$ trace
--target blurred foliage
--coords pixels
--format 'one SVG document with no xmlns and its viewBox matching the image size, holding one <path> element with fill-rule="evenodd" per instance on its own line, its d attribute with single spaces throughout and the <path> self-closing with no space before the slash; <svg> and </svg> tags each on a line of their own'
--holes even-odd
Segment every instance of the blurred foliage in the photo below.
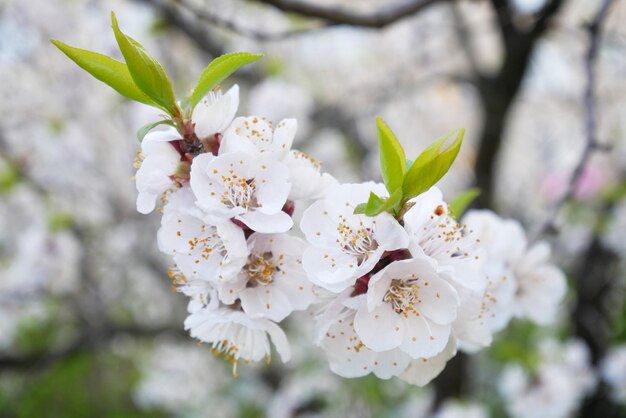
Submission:
<svg viewBox="0 0 626 418">
<path fill-rule="evenodd" d="M 529 321 L 513 320 L 507 328 L 497 338 L 489 349 L 490 354 L 493 359 L 502 363 L 506 363 L 511 362 L 520 364 L 533 373 L 539 364 L 540 359 L 535 346 L 535 342 L 537 335 L 538 327 Z"/>
<path fill-rule="evenodd" d="M 4 167 L 0 168 L 0 195 L 5 194 L 12 190 L 21 180 L 21 176 L 18 168 L 13 165 L 14 164 L 7 163 Z"/>
<path fill-rule="evenodd" d="M 24 381 L 17 395 L 9 397 L 0 392 L 0 416 L 22 418 L 42 417 L 105 418 L 165 417 L 169 414 L 155 409 L 138 410 L 132 399 L 133 387 L 139 378 L 139 373 L 130 359 L 117 356 L 105 350 L 101 350 L 89 355 L 81 354 L 66 359 L 54 365 L 50 369 L 38 372 L 35 364 L 30 372 L 37 376 L 31 376 Z"/>
</svg>

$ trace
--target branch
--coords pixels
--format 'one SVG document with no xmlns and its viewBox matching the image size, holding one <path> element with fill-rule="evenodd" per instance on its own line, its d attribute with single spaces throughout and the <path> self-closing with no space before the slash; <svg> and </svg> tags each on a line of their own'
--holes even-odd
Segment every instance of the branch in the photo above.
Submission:
<svg viewBox="0 0 626 418">
<path fill-rule="evenodd" d="M 177 7 L 167 0 L 136 0 L 137 2 L 150 4 L 156 8 L 162 15 L 166 22 L 178 29 L 186 35 L 201 49 L 210 55 L 216 57 L 224 54 L 223 46 L 208 33 L 196 25 L 191 24 L 179 7 Z"/>
<path fill-rule="evenodd" d="M 327 28 L 336 25 L 334 22 L 327 22 L 314 27 L 294 29 L 275 33 L 260 31 L 252 28 L 248 28 L 240 26 L 235 22 L 222 17 L 212 12 L 208 9 L 199 7 L 185 0 L 171 0 L 194 15 L 198 20 L 206 22 L 212 25 L 221 27 L 242 36 L 259 41 L 274 41 L 286 39 L 296 36 L 306 34 L 321 29 Z"/>
<path fill-rule="evenodd" d="M 295 13 L 307 17 L 320 19 L 337 24 L 345 24 L 355 26 L 374 28 L 382 28 L 419 12 L 434 4 L 450 0 L 415 0 L 401 3 L 383 8 L 371 14 L 357 13 L 351 11 L 347 8 L 317 5 L 307 1 L 287 0 L 257 0 L 258 2 L 270 5 L 284 12 Z"/>
<path fill-rule="evenodd" d="M 614 0 L 604 0 L 594 20 L 589 26 L 589 30 L 590 42 L 585 59 L 586 83 L 584 97 L 584 101 L 586 112 L 586 137 L 585 146 L 579 160 L 574 168 L 572 172 L 565 191 L 552 207 L 545 222 L 539 230 L 538 235 L 549 232 L 556 233 L 557 229 L 555 223 L 556 217 L 564 204 L 572 198 L 578 186 L 584 170 L 594 151 L 608 151 L 607 147 L 599 143 L 597 139 L 597 130 L 595 94 L 595 64 L 600 44 L 601 32 L 601 28 L 608 14 L 608 11 Z"/>
<path fill-rule="evenodd" d="M 130 335 L 139 338 L 150 338 L 165 333 L 174 333 L 178 335 L 183 335 L 182 328 L 167 327 L 167 326 L 156 328 L 144 328 L 136 326 L 118 327 L 111 326 L 107 327 L 90 329 L 85 331 L 71 343 L 63 348 L 55 351 L 44 351 L 21 355 L 8 355 L 0 357 L 0 370 L 21 370 L 33 368 L 39 371 L 58 362 L 78 354 L 98 349 L 115 338 L 122 335 Z"/>
</svg>

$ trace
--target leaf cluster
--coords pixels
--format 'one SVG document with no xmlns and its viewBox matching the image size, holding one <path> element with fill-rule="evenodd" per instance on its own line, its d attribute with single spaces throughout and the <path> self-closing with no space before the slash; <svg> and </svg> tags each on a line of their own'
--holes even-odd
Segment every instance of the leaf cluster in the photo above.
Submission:
<svg viewBox="0 0 626 418">
<path fill-rule="evenodd" d="M 385 198 L 371 193 L 367 202 L 359 205 L 355 209 L 355 213 L 362 213 L 368 216 L 375 216 L 383 212 L 388 212 L 400 219 L 408 201 L 426 191 L 434 185 L 447 173 L 458 154 L 464 137 L 464 129 L 456 130 L 436 140 L 427 147 L 413 162 L 407 161 L 404 149 L 391 129 L 380 117 L 376 121 L 378 129 L 381 175 L 389 196 Z M 459 205 L 464 204 L 463 208 L 473 199 L 470 195 L 468 202 L 460 201 Z"/>
<path fill-rule="evenodd" d="M 263 55 L 244 52 L 239 52 L 222 55 L 211 62 L 202 72 L 196 85 L 188 96 L 177 102 L 171 81 L 162 65 L 137 41 L 120 30 L 116 15 L 112 12 L 111 16 L 113 32 L 125 62 L 122 62 L 108 56 L 95 52 L 70 46 L 58 40 L 50 41 L 74 62 L 94 77 L 112 88 L 122 95 L 132 100 L 155 107 L 165 112 L 166 119 L 151 123 L 141 128 L 137 135 L 140 141 L 153 128 L 162 124 L 174 125 L 182 133 L 195 107 L 203 97 L 229 76 L 241 67 L 259 59 Z"/>
</svg>

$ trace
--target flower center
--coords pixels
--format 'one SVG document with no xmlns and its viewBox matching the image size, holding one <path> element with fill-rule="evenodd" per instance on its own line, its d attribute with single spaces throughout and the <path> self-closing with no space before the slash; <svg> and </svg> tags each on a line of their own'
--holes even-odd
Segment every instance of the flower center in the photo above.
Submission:
<svg viewBox="0 0 626 418">
<path fill-rule="evenodd" d="M 421 303 L 419 292 L 421 287 L 418 283 L 417 277 L 413 276 L 412 278 L 406 279 L 393 279 L 389 288 L 383 298 L 383 301 L 391 304 L 394 310 L 397 314 L 401 314 L 407 317 L 411 313 L 417 316 L 421 315 L 414 305 Z"/>
<path fill-rule="evenodd" d="M 201 257 L 206 262 L 214 253 L 218 253 L 224 257 L 227 253 L 227 252 L 225 247 L 215 228 L 208 226 L 212 230 L 207 233 L 207 225 L 202 225 L 201 228 L 202 235 L 193 237 L 188 241 L 189 253 L 198 254 L 200 258 L 197 259 L 196 263 L 199 263 Z"/>
<path fill-rule="evenodd" d="M 257 205 L 255 193 L 256 189 L 256 183 L 254 178 L 250 179 L 241 178 L 234 174 L 229 177 L 227 176 L 222 176 L 222 181 L 226 188 L 222 195 L 221 203 L 231 208 L 240 207 L 247 209 L 258 206 Z"/>
<path fill-rule="evenodd" d="M 255 287 L 259 285 L 266 286 L 273 282 L 275 274 L 280 271 L 279 267 L 274 261 L 272 252 L 267 252 L 262 254 L 252 254 L 249 256 L 248 263 L 244 266 L 244 270 L 248 277 L 248 287 Z"/>
<path fill-rule="evenodd" d="M 341 245 L 344 252 L 356 256 L 359 265 L 374 251 L 378 248 L 378 244 L 374 238 L 372 229 L 367 227 L 363 227 L 362 222 L 357 229 L 347 222 L 346 218 L 342 216 L 337 228 L 341 238 L 337 240 Z"/>
<path fill-rule="evenodd" d="M 465 225 L 461 225 L 452 219 L 447 213 L 443 206 L 439 205 L 433 212 L 428 223 L 425 225 L 420 233 L 421 239 L 419 243 L 427 255 L 437 258 L 468 258 L 472 257 L 478 240 L 471 240 L 466 238 L 474 232 L 467 229 Z"/>
</svg>

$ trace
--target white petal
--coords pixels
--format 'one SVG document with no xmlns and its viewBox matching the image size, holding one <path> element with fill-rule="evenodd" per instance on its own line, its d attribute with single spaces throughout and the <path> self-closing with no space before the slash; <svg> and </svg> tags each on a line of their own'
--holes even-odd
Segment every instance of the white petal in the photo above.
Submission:
<svg viewBox="0 0 626 418">
<path fill-rule="evenodd" d="M 198 137 L 203 138 L 218 133 L 222 133 L 231 123 L 237 111 L 239 100 L 239 88 L 235 84 L 226 94 L 222 95 L 220 99 L 213 105 L 208 101 L 204 100 L 197 104 L 192 115 L 192 119 L 196 125 L 195 130 Z"/>
<path fill-rule="evenodd" d="M 451 338 L 445 349 L 439 355 L 426 359 L 422 358 L 413 360 L 403 374 L 398 377 L 403 380 L 409 383 L 419 386 L 425 386 L 443 371 L 448 360 L 455 356 L 456 352 L 456 345 L 454 339 Z"/>
<path fill-rule="evenodd" d="M 153 211 L 155 207 L 156 201 L 158 195 L 152 193 L 144 192 L 139 192 L 137 197 L 136 208 L 137 206 L 137 211 L 143 214 L 147 214 Z"/>
<path fill-rule="evenodd" d="M 241 301 L 243 310 L 249 315 L 254 318 L 267 318 L 277 322 L 280 322 L 292 312 L 291 304 L 289 300 L 283 292 L 271 285 L 259 286 L 243 290 L 240 294 Z"/>
<path fill-rule="evenodd" d="M 405 329 L 404 322 L 401 315 L 396 313 L 391 307 L 391 305 L 385 303 L 380 306 L 371 312 L 369 312 L 365 309 L 359 309 L 356 314 L 354 322 L 355 331 L 366 346 L 372 350 L 378 352 L 390 350 L 399 346 L 402 342 L 405 334 L 408 330 Z"/>
<path fill-rule="evenodd" d="M 441 352 L 445 347 L 450 337 L 451 325 L 439 325 L 426 319 L 422 314 L 418 316 L 410 314 L 404 321 L 404 336 L 400 349 L 405 352 L 413 358 L 427 358 L 432 357 Z"/>
<path fill-rule="evenodd" d="M 331 252 L 327 250 L 315 247 L 310 247 L 305 250 L 302 260 L 303 267 L 311 281 L 315 284 L 336 293 L 338 293 L 353 285 L 356 279 L 360 276 L 357 271 L 357 260 L 354 256 L 338 252 Z"/>
<path fill-rule="evenodd" d="M 280 160 L 284 157 L 291 148 L 297 129 L 297 123 L 296 119 L 284 119 L 277 125 L 273 134 L 272 146 L 279 156 Z"/>
<path fill-rule="evenodd" d="M 329 329 L 321 343 L 322 348 L 324 349 L 328 358 L 331 370 L 340 376 L 350 378 L 364 376 L 371 372 L 376 354 L 364 346 L 355 333 L 352 325 L 354 316 L 351 315 L 346 317 L 338 319 Z"/>
<path fill-rule="evenodd" d="M 374 360 L 373 369 L 374 374 L 379 378 L 384 379 L 389 379 L 394 376 L 398 376 L 405 371 L 412 359 L 408 355 L 397 349 L 393 350 L 376 353 L 377 355 L 376 359 Z"/>
<path fill-rule="evenodd" d="M 407 234 L 403 227 L 388 213 L 382 213 L 375 217 L 376 222 L 374 232 L 374 236 L 379 245 L 388 251 L 407 248 L 409 244 L 409 239 Z"/>
<path fill-rule="evenodd" d="M 273 343 L 283 362 L 288 362 L 291 358 L 291 352 L 289 344 L 285 334 L 279 326 L 272 322 L 265 320 L 263 322 L 263 327 L 268 333 Z"/>
<path fill-rule="evenodd" d="M 420 286 L 420 301 L 415 308 L 430 320 L 438 324 L 446 325 L 455 320 L 459 303 L 459 299 L 457 293 L 452 286 L 435 275 L 424 275 L 419 282 Z"/>
<path fill-rule="evenodd" d="M 251 229 L 257 232 L 266 233 L 279 233 L 288 231 L 293 225 L 293 219 L 288 215 L 282 211 L 274 214 L 269 215 L 256 210 L 250 211 L 243 215 L 235 217 L 244 223 Z"/>
<path fill-rule="evenodd" d="M 325 201 L 321 200 L 315 202 L 304 211 L 300 224 L 300 228 L 306 237 L 307 241 L 316 246 L 329 249 L 336 249 L 336 241 L 339 237 L 337 230 L 338 220 L 333 215 L 332 210 Z"/>
</svg>

